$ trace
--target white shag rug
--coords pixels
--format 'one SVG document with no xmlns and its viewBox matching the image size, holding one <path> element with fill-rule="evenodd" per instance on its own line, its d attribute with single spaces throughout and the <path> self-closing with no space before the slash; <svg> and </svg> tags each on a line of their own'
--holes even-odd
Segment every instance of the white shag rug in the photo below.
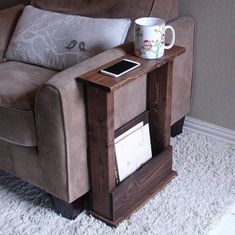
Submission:
<svg viewBox="0 0 235 235">
<path fill-rule="evenodd" d="M 172 139 L 172 144 L 174 149 L 173 158 L 173 169 L 178 172 L 178 176 L 171 181 L 167 186 L 144 206 L 128 219 L 121 223 L 118 228 L 114 229 L 95 219 L 91 216 L 84 212 L 78 216 L 75 220 L 71 221 L 59 216 L 53 211 L 51 202 L 47 194 L 39 189 L 10 175 L 0 171 L 0 234 L 8 235 L 9 234 L 19 235 L 26 234 L 32 235 L 36 234 L 45 235 L 57 234 L 70 235 L 76 234 L 103 235 L 110 235 L 114 234 L 127 235 L 131 234 L 136 235 L 149 235 L 153 234 L 162 235 L 188 235 L 207 234 L 213 223 L 220 218 L 230 204 L 235 200 L 235 196 L 232 187 L 235 177 L 233 170 L 235 158 L 235 146 L 215 139 L 191 132 L 186 131 L 178 137 Z"/>
</svg>

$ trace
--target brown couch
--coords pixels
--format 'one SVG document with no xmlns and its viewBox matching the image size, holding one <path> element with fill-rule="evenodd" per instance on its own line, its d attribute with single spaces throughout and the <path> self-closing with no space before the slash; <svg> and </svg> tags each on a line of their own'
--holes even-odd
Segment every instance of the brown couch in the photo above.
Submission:
<svg viewBox="0 0 235 235">
<path fill-rule="evenodd" d="M 0 168 L 17 176 L 43 189 L 54 196 L 54 202 L 58 210 L 63 212 L 64 205 L 67 209 L 76 204 L 76 200 L 89 191 L 89 182 L 87 162 L 87 149 L 85 109 L 83 91 L 83 87 L 76 82 L 75 78 L 84 73 L 103 64 L 122 56 L 132 48 L 129 44 L 103 52 L 62 72 L 57 72 L 40 67 L 14 61 L 4 62 L 4 55 L 15 26 L 24 6 L 19 5 L 14 7 L 0 11 L 0 150 Z M 143 16 L 154 16 L 163 18 L 176 29 L 176 44 L 186 47 L 187 52 L 176 59 L 174 66 L 173 84 L 172 125 L 183 118 L 189 110 L 192 74 L 192 64 L 194 21 L 188 17 L 178 17 L 178 0 L 148 0 L 144 1 L 130 0 L 109 1 L 105 0 L 94 1 L 70 0 L 32 0 L 31 5 L 44 9 L 53 11 L 97 17 L 107 17 L 111 18 L 122 17 L 127 17 L 133 20 Z M 142 99 L 145 95 L 146 79 L 141 79 L 115 93 L 115 128 L 119 127 L 146 109 L 146 103 Z M 133 24 L 127 37 L 127 41 L 133 40 Z M 64 216 L 71 217 L 71 214 L 64 213 Z M 120 111 L 124 109 L 128 110 L 124 113 Z M 128 95 L 123 98 L 123 92 Z"/>
</svg>

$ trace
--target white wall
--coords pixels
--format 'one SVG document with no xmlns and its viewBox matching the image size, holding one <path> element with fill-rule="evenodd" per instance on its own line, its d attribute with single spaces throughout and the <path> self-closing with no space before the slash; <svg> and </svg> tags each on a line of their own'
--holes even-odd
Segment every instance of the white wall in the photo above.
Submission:
<svg viewBox="0 0 235 235">
<path fill-rule="evenodd" d="M 221 126 L 230 129 L 235 130 L 235 0 L 180 0 L 180 15 L 190 15 L 194 17 L 196 22 L 194 57 L 194 69 L 192 93 L 192 99 L 191 110 L 189 115 L 195 118 Z"/>
</svg>

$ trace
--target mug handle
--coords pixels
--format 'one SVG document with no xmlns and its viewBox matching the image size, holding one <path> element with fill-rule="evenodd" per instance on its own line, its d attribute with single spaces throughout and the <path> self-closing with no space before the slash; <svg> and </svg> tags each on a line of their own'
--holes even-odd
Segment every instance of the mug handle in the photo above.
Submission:
<svg viewBox="0 0 235 235">
<path fill-rule="evenodd" d="M 165 27 L 165 32 L 168 28 L 169 29 L 172 31 L 172 39 L 170 43 L 170 45 L 164 47 L 165 49 L 169 49 L 172 48 L 175 42 L 175 32 L 172 26 L 168 25 L 166 26 Z"/>
</svg>

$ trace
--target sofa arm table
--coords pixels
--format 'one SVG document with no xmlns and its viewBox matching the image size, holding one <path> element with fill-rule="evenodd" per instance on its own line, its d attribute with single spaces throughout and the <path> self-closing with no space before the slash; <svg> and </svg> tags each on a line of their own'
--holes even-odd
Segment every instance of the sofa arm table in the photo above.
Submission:
<svg viewBox="0 0 235 235">
<path fill-rule="evenodd" d="M 91 184 L 90 205 L 90 213 L 99 219 L 112 226 L 117 226 L 123 219 L 127 218 L 136 210 L 167 184 L 176 174 L 172 169 L 172 148 L 170 145 L 170 130 L 171 110 L 173 59 L 179 55 L 185 53 L 185 48 L 176 46 L 166 51 L 163 57 L 155 60 L 147 60 L 136 57 L 130 54 L 124 56 L 101 67 L 80 76 L 77 80 L 85 85 L 86 91 L 88 126 L 88 134 Z M 115 167 L 115 149 L 114 140 L 115 136 L 114 123 L 114 91 L 137 79 L 140 79 L 143 74 L 147 74 L 147 108 L 149 115 L 149 121 L 151 144 L 153 157 L 139 169 L 119 184 L 116 186 Z M 100 69 L 104 68 L 117 62 L 125 58 L 142 63 L 139 67 L 118 78 L 114 78 L 106 76 L 100 73 Z"/>
</svg>

